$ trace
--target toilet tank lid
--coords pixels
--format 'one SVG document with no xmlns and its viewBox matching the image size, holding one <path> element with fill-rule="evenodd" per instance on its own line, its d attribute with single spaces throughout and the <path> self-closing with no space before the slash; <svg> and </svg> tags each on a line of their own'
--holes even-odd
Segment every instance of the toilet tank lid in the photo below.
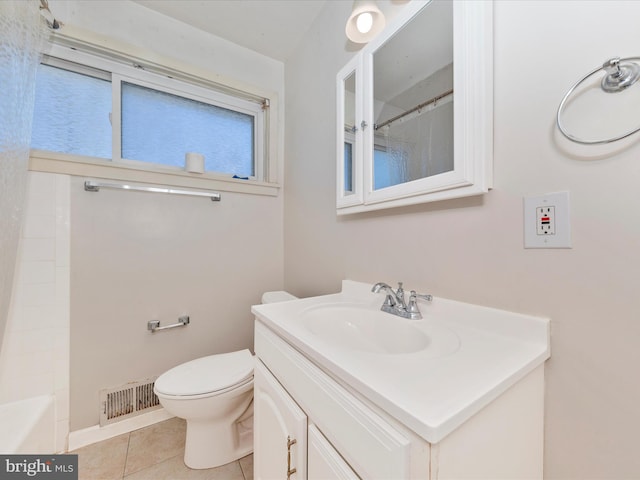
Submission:
<svg viewBox="0 0 640 480">
<path fill-rule="evenodd" d="M 271 291 L 265 292 L 262 296 L 262 304 L 281 302 L 285 301 L 294 300 L 299 298 L 285 291 Z"/>
<path fill-rule="evenodd" d="M 245 382 L 249 378 L 253 376 L 254 362 L 253 356 L 248 349 L 239 351 L 202 357 L 179 365 L 159 376 L 154 385 L 156 391 L 166 395 L 185 396 L 206 394 L 226 389 Z"/>
</svg>

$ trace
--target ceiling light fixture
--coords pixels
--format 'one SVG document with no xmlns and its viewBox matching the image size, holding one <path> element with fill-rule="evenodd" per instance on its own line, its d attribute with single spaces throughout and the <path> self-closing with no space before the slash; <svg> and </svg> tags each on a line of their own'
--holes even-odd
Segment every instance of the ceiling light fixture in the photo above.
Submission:
<svg viewBox="0 0 640 480">
<path fill-rule="evenodd" d="M 347 22 L 345 30 L 347 36 L 352 42 L 359 43 L 367 43 L 381 31 L 385 25 L 385 17 L 377 6 L 375 0 L 355 0 L 353 6 L 352 12 Z"/>
</svg>

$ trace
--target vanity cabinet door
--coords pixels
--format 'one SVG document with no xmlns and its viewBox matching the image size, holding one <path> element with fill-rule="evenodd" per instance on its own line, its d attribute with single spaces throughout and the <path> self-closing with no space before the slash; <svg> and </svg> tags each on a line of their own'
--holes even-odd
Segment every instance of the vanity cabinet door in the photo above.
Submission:
<svg viewBox="0 0 640 480">
<path fill-rule="evenodd" d="M 257 360 L 254 375 L 254 477 L 258 480 L 272 480 L 276 479 L 301 480 L 307 478 L 306 466 L 307 462 L 307 417 L 294 401 L 262 363 Z"/>
<path fill-rule="evenodd" d="M 351 468 L 316 427 L 315 425 L 310 425 L 308 432 L 308 480 L 359 480 L 359 478 Z"/>
</svg>

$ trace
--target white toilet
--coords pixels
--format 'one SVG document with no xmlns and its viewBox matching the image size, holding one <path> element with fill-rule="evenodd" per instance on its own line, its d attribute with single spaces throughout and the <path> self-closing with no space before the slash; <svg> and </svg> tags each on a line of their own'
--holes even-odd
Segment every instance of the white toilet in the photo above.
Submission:
<svg viewBox="0 0 640 480">
<path fill-rule="evenodd" d="M 163 407 L 170 413 L 187 421 L 187 425 L 184 462 L 189 468 L 196 469 L 212 468 L 234 461 L 253 452 L 253 375 L 254 359 L 249 349 L 235 352 L 213 355 L 196 359 L 177 366 L 160 375 L 155 382 L 154 391 Z M 261 299 L 264 304 L 295 299 L 296 297 L 286 292 L 266 292 Z"/>
</svg>

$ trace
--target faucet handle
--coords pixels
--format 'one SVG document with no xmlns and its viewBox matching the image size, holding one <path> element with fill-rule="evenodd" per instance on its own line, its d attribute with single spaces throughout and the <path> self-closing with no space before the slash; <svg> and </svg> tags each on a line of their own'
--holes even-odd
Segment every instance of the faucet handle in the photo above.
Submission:
<svg viewBox="0 0 640 480">
<path fill-rule="evenodd" d="M 428 301 L 432 301 L 433 300 L 433 296 L 429 294 L 419 294 L 415 292 L 417 291 L 411 290 L 410 295 L 410 302 L 416 302 L 417 298 L 420 298 Z"/>
<path fill-rule="evenodd" d="M 420 312 L 417 303 L 417 299 L 420 298 L 430 301 L 433 299 L 432 295 L 426 294 L 419 294 L 415 291 L 411 289 L 410 296 L 409 304 L 407 307 L 407 311 L 411 314 L 416 316 L 413 318 L 421 318 Z"/>
</svg>

